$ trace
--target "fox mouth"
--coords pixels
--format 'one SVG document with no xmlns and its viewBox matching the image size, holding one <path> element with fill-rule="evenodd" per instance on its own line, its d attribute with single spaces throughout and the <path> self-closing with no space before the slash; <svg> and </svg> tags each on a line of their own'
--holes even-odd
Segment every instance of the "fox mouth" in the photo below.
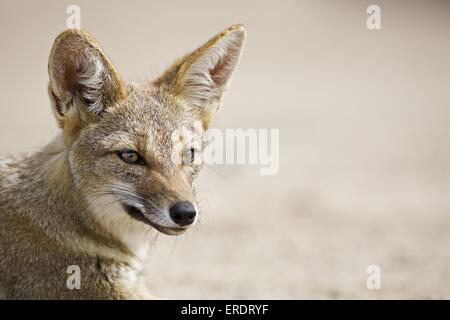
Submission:
<svg viewBox="0 0 450 320">
<path fill-rule="evenodd" d="M 125 204 L 122 204 L 122 205 L 124 209 L 130 217 L 138 221 L 142 222 L 151 226 L 160 232 L 167 235 L 179 235 L 186 231 L 186 228 L 167 227 L 159 225 L 149 220 L 144 214 L 141 210 L 133 206 Z"/>
</svg>

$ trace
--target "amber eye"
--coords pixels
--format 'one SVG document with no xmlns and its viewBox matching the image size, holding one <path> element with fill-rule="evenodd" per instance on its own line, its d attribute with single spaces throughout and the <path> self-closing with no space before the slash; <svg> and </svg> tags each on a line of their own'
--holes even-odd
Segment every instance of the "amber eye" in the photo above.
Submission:
<svg viewBox="0 0 450 320">
<path fill-rule="evenodd" d="M 125 151 L 121 151 L 117 153 L 121 160 L 128 164 L 138 164 L 143 165 L 146 163 L 145 162 L 141 156 L 136 152 L 131 150 L 127 150 Z"/>
</svg>

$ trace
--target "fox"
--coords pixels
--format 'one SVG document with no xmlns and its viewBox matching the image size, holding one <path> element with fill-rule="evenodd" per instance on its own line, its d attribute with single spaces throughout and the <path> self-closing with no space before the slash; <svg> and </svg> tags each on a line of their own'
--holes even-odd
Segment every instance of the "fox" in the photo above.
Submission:
<svg viewBox="0 0 450 320">
<path fill-rule="evenodd" d="M 0 161 L 0 299 L 153 299 L 144 277 L 144 264 L 149 254 L 152 234 L 180 235 L 197 224 L 199 215 L 194 182 L 202 166 L 195 158 L 201 156 L 197 147 L 191 147 L 192 141 L 179 132 L 197 122 L 206 131 L 212 124 L 241 57 L 246 37 L 246 28 L 237 23 L 219 33 L 204 44 L 176 61 L 158 77 L 140 82 L 125 81 L 92 35 L 82 29 L 68 29 L 59 34 L 54 41 L 48 60 L 48 95 L 59 132 L 53 140 L 32 154 L 19 156 L 1 156 Z M 187 161 L 175 162 L 173 154 L 182 156 Z"/>
</svg>

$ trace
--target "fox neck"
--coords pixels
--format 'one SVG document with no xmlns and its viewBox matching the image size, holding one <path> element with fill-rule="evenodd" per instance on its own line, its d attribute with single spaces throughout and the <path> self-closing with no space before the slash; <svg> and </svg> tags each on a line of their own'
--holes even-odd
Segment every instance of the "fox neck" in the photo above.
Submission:
<svg viewBox="0 0 450 320">
<path fill-rule="evenodd" d="M 44 230 L 50 238 L 56 239 L 59 243 L 63 242 L 65 246 L 74 250 L 81 251 L 89 255 L 110 258 L 120 263 L 125 263 L 137 269 L 142 269 L 142 262 L 146 258 L 150 243 L 147 234 L 130 234 L 125 232 L 120 235 L 109 229 L 96 219 L 91 209 L 84 198 L 76 188 L 69 164 L 68 155 L 69 151 L 65 145 L 63 136 L 59 135 L 41 151 L 29 159 L 34 172 L 29 172 L 34 180 L 42 180 L 39 197 L 43 199 L 48 199 L 47 207 L 39 211 L 43 213 L 38 218 L 45 221 L 54 228 Z"/>
</svg>

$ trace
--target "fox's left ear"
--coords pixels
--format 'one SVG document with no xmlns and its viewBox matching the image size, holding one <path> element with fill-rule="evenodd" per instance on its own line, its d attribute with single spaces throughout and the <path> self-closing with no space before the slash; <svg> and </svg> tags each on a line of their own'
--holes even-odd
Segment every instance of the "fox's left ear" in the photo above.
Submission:
<svg viewBox="0 0 450 320">
<path fill-rule="evenodd" d="M 184 100 L 187 107 L 198 115 L 203 122 L 204 127 L 208 128 L 214 117 L 215 112 L 219 109 L 223 96 L 229 84 L 240 58 L 246 38 L 246 29 L 241 25 L 234 25 L 220 33 L 196 50 L 186 56 L 176 63 L 157 80 L 155 84 L 165 85 L 176 96 Z"/>
</svg>

